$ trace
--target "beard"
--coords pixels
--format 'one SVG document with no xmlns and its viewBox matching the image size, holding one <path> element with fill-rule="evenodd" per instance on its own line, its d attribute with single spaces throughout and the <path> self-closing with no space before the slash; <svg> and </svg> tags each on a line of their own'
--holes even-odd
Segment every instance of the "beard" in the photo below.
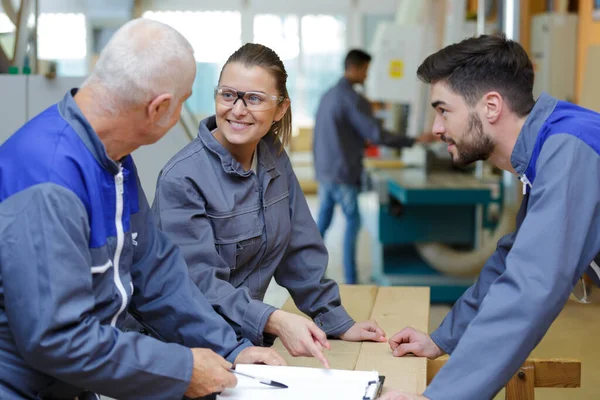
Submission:
<svg viewBox="0 0 600 400">
<path fill-rule="evenodd" d="M 456 166 L 463 167 L 479 160 L 487 160 L 495 149 L 495 145 L 490 136 L 483 131 L 483 125 L 480 118 L 474 113 L 470 113 L 467 130 L 463 134 L 459 143 L 450 138 L 443 135 L 442 139 L 447 143 L 455 145 L 457 156 L 452 156 L 452 161 Z"/>
</svg>

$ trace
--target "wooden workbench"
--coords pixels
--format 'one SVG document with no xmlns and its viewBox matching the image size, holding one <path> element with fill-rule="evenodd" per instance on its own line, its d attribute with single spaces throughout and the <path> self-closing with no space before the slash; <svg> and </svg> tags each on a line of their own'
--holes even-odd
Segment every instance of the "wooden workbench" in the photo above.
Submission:
<svg viewBox="0 0 600 400">
<path fill-rule="evenodd" d="M 370 285 L 340 285 L 342 303 L 350 315 L 357 321 L 375 319 L 389 337 L 404 327 L 410 326 L 425 332 L 428 332 L 429 310 L 429 287 L 378 287 Z M 384 390 L 396 389 L 414 393 L 423 393 L 427 380 L 427 359 L 419 357 L 393 357 L 388 343 L 359 342 L 355 343 L 338 340 L 330 340 L 331 350 L 326 352 L 331 368 L 351 370 L 376 370 L 381 375 L 386 376 Z M 303 357 L 293 358 L 285 349 L 278 339 L 274 346 L 290 365 L 321 368 L 321 364 L 316 359 Z M 292 300 L 288 299 L 281 310 L 303 315 L 295 306 Z"/>
<path fill-rule="evenodd" d="M 340 285 L 342 302 L 349 313 L 356 321 L 375 319 L 389 337 L 407 325 L 428 333 L 430 291 L 428 287 L 380 287 L 368 285 Z M 445 363 L 447 356 L 432 361 L 419 357 L 393 357 L 388 344 L 368 342 L 354 343 L 337 340 L 330 340 L 331 350 L 326 352 L 331 368 L 353 370 L 375 370 L 386 377 L 383 393 L 391 389 L 421 394 L 425 389 L 427 384 Z M 506 388 L 506 399 L 534 399 L 534 388 L 570 388 L 579 387 L 581 382 L 581 364 L 578 360 L 568 359 L 546 358 L 548 359 L 529 359 L 511 380 Z M 573 342 L 572 337 L 573 320 L 565 319 L 563 311 L 544 341 L 558 339 L 559 343 L 552 342 L 552 349 L 546 354 L 539 349 L 534 350 L 534 354 L 554 357 L 562 355 L 557 350 L 566 343 Z M 286 360 L 289 365 L 322 368 L 321 364 L 315 359 L 303 357 L 293 358 L 285 349 L 278 339 L 274 346 Z M 543 392 L 545 400 L 551 394 L 557 398 L 590 398 L 584 390 L 578 393 L 584 397 L 577 397 L 577 392 L 562 393 L 558 390 L 550 393 Z M 288 300 L 281 309 L 304 316 L 295 306 L 292 300 Z M 557 324 L 569 325 L 568 334 L 557 335 Z M 594 358 L 593 345 L 588 345 L 585 350 Z M 579 304 L 568 304 L 566 308 L 582 308 L 587 307 Z M 588 389 L 596 395 L 595 384 L 590 384 Z M 597 316 L 594 307 L 588 307 L 587 311 Z M 585 318 L 586 324 L 593 320 L 591 316 Z M 565 355 L 570 354 L 573 350 L 569 350 Z M 588 335 L 592 342 L 594 337 Z M 525 378 L 520 377 L 521 372 Z"/>
</svg>

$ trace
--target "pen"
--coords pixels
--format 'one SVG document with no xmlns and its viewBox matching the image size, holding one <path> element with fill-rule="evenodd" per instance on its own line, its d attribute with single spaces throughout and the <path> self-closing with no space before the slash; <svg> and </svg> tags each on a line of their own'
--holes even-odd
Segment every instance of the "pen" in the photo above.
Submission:
<svg viewBox="0 0 600 400">
<path fill-rule="evenodd" d="M 288 388 L 288 386 L 279 382 L 260 378 L 237 371 L 234 369 L 230 368 L 229 371 L 233 373 L 253 379 L 257 380 L 261 383 L 267 385 L 279 388 Z"/>
</svg>

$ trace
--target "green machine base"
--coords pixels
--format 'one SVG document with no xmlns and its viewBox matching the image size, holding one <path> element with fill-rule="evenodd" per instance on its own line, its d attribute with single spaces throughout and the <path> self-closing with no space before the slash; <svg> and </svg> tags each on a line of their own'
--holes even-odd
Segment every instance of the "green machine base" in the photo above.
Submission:
<svg viewBox="0 0 600 400">
<path fill-rule="evenodd" d="M 467 251 L 476 247 L 478 232 L 484 224 L 487 207 L 490 203 L 501 199 L 491 199 L 492 184 L 499 185 L 498 180 L 491 182 L 480 181 L 469 175 L 457 173 L 439 173 L 427 174 L 423 171 L 406 169 L 394 171 L 376 171 L 371 174 L 377 190 L 376 196 L 361 200 L 361 211 L 363 222 L 370 234 L 371 240 L 372 268 L 372 280 L 379 285 L 426 286 L 431 287 L 431 303 L 451 303 L 457 300 L 474 281 L 475 277 L 464 278 L 441 274 L 420 257 L 414 244 L 430 242 L 443 243 L 458 249 Z"/>
</svg>

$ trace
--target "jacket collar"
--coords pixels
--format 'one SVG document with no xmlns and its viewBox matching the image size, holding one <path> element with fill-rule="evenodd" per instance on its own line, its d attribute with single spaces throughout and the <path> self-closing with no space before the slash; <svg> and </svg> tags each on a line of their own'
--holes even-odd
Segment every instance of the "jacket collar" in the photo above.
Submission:
<svg viewBox="0 0 600 400">
<path fill-rule="evenodd" d="M 351 89 L 353 90 L 353 85 L 346 77 L 342 76 L 339 80 L 338 83 L 339 86 Z"/>
<path fill-rule="evenodd" d="M 542 93 L 536 102 L 531 112 L 527 117 L 515 144 L 511 157 L 511 163 L 516 172 L 520 175 L 524 174 L 527 168 L 540 130 L 547 119 L 554 110 L 559 101 L 546 93 Z"/>
<path fill-rule="evenodd" d="M 198 137 L 207 149 L 219 157 L 222 166 L 225 172 L 230 173 L 234 173 L 245 177 L 251 175 L 251 170 L 245 171 L 240 163 L 229 153 L 213 135 L 212 131 L 217 128 L 216 122 L 216 118 L 214 115 L 201 121 L 199 128 Z M 269 171 L 275 168 L 275 160 L 271 152 L 273 150 L 266 141 L 275 139 L 272 133 L 269 132 L 266 136 L 261 139 L 258 145 L 258 163 L 263 167 L 265 171 Z"/>
<path fill-rule="evenodd" d="M 81 111 L 74 99 L 74 96 L 79 89 L 75 88 L 68 91 L 63 98 L 58 104 L 58 108 L 59 112 L 65 121 L 71 126 L 100 165 L 113 174 L 119 173 L 119 164 L 113 160 L 109 158 L 105 147 Z"/>
</svg>

